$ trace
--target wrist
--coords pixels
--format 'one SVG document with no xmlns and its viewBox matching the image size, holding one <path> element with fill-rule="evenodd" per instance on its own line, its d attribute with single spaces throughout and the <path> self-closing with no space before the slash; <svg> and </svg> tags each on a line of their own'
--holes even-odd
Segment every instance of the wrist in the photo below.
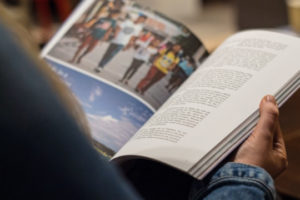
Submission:
<svg viewBox="0 0 300 200">
<path fill-rule="evenodd" d="M 199 181 L 194 185 L 191 195 L 193 198 L 191 199 L 202 199 L 217 188 L 230 187 L 234 188 L 238 185 L 243 186 L 250 187 L 260 191 L 264 193 L 267 199 L 275 199 L 276 193 L 273 179 L 268 172 L 266 172 L 263 168 L 246 164 L 241 163 L 229 162 L 217 170 L 212 176 L 207 178 L 206 183 Z"/>
</svg>

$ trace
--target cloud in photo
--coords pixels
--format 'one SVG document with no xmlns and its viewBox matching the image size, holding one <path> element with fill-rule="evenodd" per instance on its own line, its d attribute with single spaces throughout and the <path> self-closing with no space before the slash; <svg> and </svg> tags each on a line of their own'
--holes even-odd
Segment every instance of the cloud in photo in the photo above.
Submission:
<svg viewBox="0 0 300 200">
<path fill-rule="evenodd" d="M 110 115 L 105 115 L 107 116 L 101 117 L 102 120 L 109 123 L 109 122 L 116 123 L 118 122 L 118 120 L 114 118 Z"/>
<path fill-rule="evenodd" d="M 94 102 L 96 99 L 96 98 L 101 96 L 102 94 L 102 90 L 98 85 L 96 88 L 92 90 L 89 96 L 89 100 L 90 102 Z"/>
<path fill-rule="evenodd" d="M 146 113 L 142 111 L 139 112 L 139 111 L 136 107 L 132 106 L 122 106 L 124 107 L 119 107 L 119 109 L 121 112 L 123 116 L 127 116 L 133 118 L 133 119 L 138 121 L 142 123 L 144 123 L 148 120 L 150 116 L 149 113 Z"/>
<path fill-rule="evenodd" d="M 53 70 L 59 74 L 63 78 L 65 82 L 68 82 L 73 93 L 82 106 L 87 117 L 89 123 L 93 138 L 100 143 L 117 152 L 141 127 L 150 117 L 154 112 L 137 99 L 126 93 L 110 85 L 86 75 L 65 67 L 62 65 L 52 61 L 47 61 L 53 66 Z"/>
<path fill-rule="evenodd" d="M 87 116 L 91 130 L 92 130 L 92 137 L 97 141 L 116 151 L 117 151 L 136 133 L 139 128 L 140 127 L 135 126 L 131 121 L 126 118 L 123 117 L 119 120 L 115 118 L 114 118 L 110 115 L 103 116 L 88 114 Z"/>
</svg>

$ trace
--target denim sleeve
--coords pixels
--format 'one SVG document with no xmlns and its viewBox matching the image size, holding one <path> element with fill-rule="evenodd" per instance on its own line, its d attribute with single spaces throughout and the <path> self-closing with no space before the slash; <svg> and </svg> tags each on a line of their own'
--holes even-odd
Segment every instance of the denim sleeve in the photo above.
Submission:
<svg viewBox="0 0 300 200">
<path fill-rule="evenodd" d="M 271 200 L 276 199 L 276 193 L 273 180 L 269 174 L 265 170 L 261 168 L 238 163 L 229 162 L 215 172 L 211 177 L 206 180 L 202 181 L 196 181 L 193 186 L 191 190 L 190 196 L 190 200 L 201 200 L 199 199 L 210 200 L 227 199 L 234 200 L 241 199 L 246 200 L 255 199 L 259 200 L 262 199 Z"/>
</svg>

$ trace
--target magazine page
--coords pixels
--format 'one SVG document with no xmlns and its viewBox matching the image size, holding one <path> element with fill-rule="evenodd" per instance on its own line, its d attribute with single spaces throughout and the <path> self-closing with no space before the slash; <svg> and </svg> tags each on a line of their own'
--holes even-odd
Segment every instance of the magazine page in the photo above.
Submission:
<svg viewBox="0 0 300 200">
<path fill-rule="evenodd" d="M 60 75 L 60 76 L 73 92 L 74 96 L 82 106 L 89 124 L 94 145 L 99 152 L 108 158 L 111 158 L 143 125 L 149 118 L 153 115 L 154 111 L 137 99 L 118 89 L 106 83 L 84 74 L 65 66 L 64 63 L 58 62 L 51 60 L 47 60 L 52 69 Z"/>
<path fill-rule="evenodd" d="M 96 144 L 105 154 L 112 156 L 116 152 L 178 88 L 195 70 L 208 54 L 202 43 L 184 26 L 148 8 L 144 8 L 132 1 L 126 0 L 88 0 L 82 2 L 72 15 L 65 23 L 60 30 L 43 50 L 42 55 L 65 80 L 83 107 L 88 117 Z"/>
<path fill-rule="evenodd" d="M 298 53 L 300 49 L 300 39 L 280 34 L 263 31 L 248 31 L 234 35 L 221 45 L 203 64 L 160 109 L 116 155 L 115 160 L 121 162 L 132 156 L 140 156 L 161 161 L 187 172 L 197 178 L 201 178 L 228 154 L 229 150 L 233 150 L 251 131 L 244 128 L 252 128 L 258 116 L 258 106 L 261 99 L 264 95 L 269 94 L 279 97 L 284 93 L 282 89 L 294 91 L 299 87 L 299 74 Z M 200 174 L 198 171 L 205 165 Z"/>
<path fill-rule="evenodd" d="M 100 0 L 84 2 L 86 9 L 82 10 L 80 15 L 65 25 L 63 30 L 59 33 L 60 37 L 54 37 L 55 40 L 50 43 L 43 53 L 44 56 L 50 59 L 54 58 L 64 62 L 74 68 L 91 74 L 100 80 L 104 80 L 116 86 L 124 89 L 156 110 L 179 86 L 196 68 L 207 54 L 203 45 L 187 28 L 182 25 L 171 20 L 164 16 L 149 9 L 144 8 L 132 1 L 120 0 L 110 1 Z"/>
</svg>

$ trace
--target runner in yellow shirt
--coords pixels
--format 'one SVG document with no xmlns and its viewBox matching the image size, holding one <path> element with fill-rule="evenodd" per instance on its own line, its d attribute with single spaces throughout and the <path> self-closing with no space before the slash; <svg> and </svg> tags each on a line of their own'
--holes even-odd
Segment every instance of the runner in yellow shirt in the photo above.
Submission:
<svg viewBox="0 0 300 200">
<path fill-rule="evenodd" d="M 180 61 L 178 54 L 181 50 L 181 46 L 177 44 L 175 44 L 168 50 L 164 50 L 160 51 L 160 55 L 156 58 L 152 66 L 149 70 L 147 74 L 139 83 L 136 88 L 136 91 L 141 93 L 142 95 L 147 90 L 154 84 L 163 78 L 169 71 L 173 70 Z"/>
</svg>

